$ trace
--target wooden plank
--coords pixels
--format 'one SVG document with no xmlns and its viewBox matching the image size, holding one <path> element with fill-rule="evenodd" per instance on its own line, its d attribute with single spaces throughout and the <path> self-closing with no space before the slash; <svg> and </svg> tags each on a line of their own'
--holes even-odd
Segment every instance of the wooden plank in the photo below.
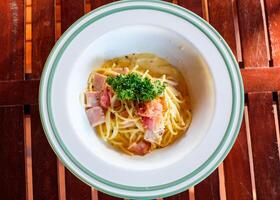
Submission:
<svg viewBox="0 0 280 200">
<path fill-rule="evenodd" d="M 62 32 L 63 32 L 79 18 L 84 15 L 85 7 L 85 0 L 74 0 L 76 1 L 70 0 L 61 0 L 61 24 Z"/>
<path fill-rule="evenodd" d="M 12 199 L 21 200 L 25 199 L 26 195 L 25 186 L 25 171 L 24 148 L 24 137 L 23 114 L 23 106 L 15 106 L 11 107 L 0 107 L 0 138 L 0 161 L 1 165 L 0 170 L 0 189 L 1 199 Z"/>
<path fill-rule="evenodd" d="M 197 185 L 195 187 L 195 199 L 198 200 L 218 200 L 220 199 L 219 182 L 219 178 L 218 169 L 216 169 L 213 173 Z"/>
<path fill-rule="evenodd" d="M 37 104 L 38 100 L 39 80 L 22 80 L 18 81 L 0 81 L 0 94 L 6 94 L 4 95 L 0 95 L 0 106 L 7 105 L 12 105 Z"/>
<path fill-rule="evenodd" d="M 202 0 L 178 0 L 178 5 L 179 5 L 187 9 L 188 9 L 193 12 L 202 17 L 203 17 L 202 4 Z"/>
<path fill-rule="evenodd" d="M 32 71 L 31 78 L 39 78 L 44 65 L 47 58 L 55 42 L 55 0 L 32 0 Z"/>
<path fill-rule="evenodd" d="M 248 93 L 249 105 L 249 115 L 251 136 L 254 167 L 256 187 L 257 199 L 280 199 L 280 163 L 279 159 L 278 148 L 275 125 L 273 110 L 272 105 L 273 105 L 272 94 L 273 93 L 269 92 L 264 93 Z"/>
<path fill-rule="evenodd" d="M 242 74 L 245 91 L 246 92 L 251 92 L 272 91 L 280 91 L 280 67 L 260 68 L 250 68 L 242 69 L 241 72 Z"/>
<path fill-rule="evenodd" d="M 33 184 L 33 200 L 39 200 L 58 199 L 58 193 L 57 170 L 57 159 L 47 140 L 43 130 L 41 124 L 39 113 L 38 105 L 33 105 L 35 106 L 31 106 L 31 128 L 32 138 L 31 136 L 32 142 L 32 162 Z"/>
<path fill-rule="evenodd" d="M 180 193 L 170 197 L 164 198 L 166 200 L 189 200 L 189 194 L 188 189 L 187 191 Z"/>
<path fill-rule="evenodd" d="M 266 43 L 265 38 L 264 27 L 262 21 L 263 19 L 262 14 L 261 5 L 259 0 L 237 0 L 239 19 L 242 48 L 244 63 L 244 67 L 257 67 L 268 66 L 269 60 L 268 62 Z"/>
<path fill-rule="evenodd" d="M 91 0 L 91 8 L 94 9 L 104 5 L 115 1 L 116 0 Z"/>
<path fill-rule="evenodd" d="M 79 199 L 86 200 L 91 200 L 91 188 L 85 184 L 77 178 L 70 172 L 66 169 L 65 170 L 65 174 L 66 192 L 66 199 L 69 200 L 81 200 Z"/>
<path fill-rule="evenodd" d="M 221 0 L 208 0 L 209 4 L 209 21 L 214 28 L 216 28 L 226 41 L 237 58 L 237 53 L 235 35 L 235 31 L 233 13 L 233 5 L 231 0 L 219 1 Z"/>
<path fill-rule="evenodd" d="M 227 200 L 233 200 L 237 199 L 248 200 L 253 199 L 251 180 L 249 158 L 246 131 L 245 119 L 243 119 L 242 125 L 238 136 L 236 140 L 235 144 L 229 154 L 226 158 L 224 162 L 225 185 L 226 190 L 226 194 Z"/>
<path fill-rule="evenodd" d="M 0 23 L 2 28 L 0 32 L 0 44 L 1 48 L 0 61 L 0 80 L 13 80 L 11 79 L 18 80 L 23 79 L 24 71 L 23 73 L 24 67 L 23 63 L 24 59 L 24 0 L 0 0 Z"/>
<path fill-rule="evenodd" d="M 265 1 L 266 5 L 266 10 L 268 21 L 268 27 L 270 39 L 270 41 L 272 53 L 273 64 L 276 65 L 280 65 L 280 21 L 279 12 L 280 14 L 280 1 L 278 0 L 267 0 Z"/>
</svg>

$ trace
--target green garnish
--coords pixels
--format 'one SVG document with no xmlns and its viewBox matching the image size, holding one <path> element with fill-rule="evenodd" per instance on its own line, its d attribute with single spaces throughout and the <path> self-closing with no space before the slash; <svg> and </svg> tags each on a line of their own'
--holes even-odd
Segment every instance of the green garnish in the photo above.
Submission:
<svg viewBox="0 0 280 200">
<path fill-rule="evenodd" d="M 149 101 L 154 99 L 158 96 L 162 94 L 165 89 L 165 84 L 163 84 L 158 80 L 157 80 L 152 83 L 152 81 L 148 78 L 147 77 L 143 78 L 138 74 L 134 73 L 130 73 L 126 75 L 119 75 L 115 77 L 109 77 L 107 78 L 107 82 L 117 94 L 118 99 L 123 100 L 147 101 Z"/>
</svg>

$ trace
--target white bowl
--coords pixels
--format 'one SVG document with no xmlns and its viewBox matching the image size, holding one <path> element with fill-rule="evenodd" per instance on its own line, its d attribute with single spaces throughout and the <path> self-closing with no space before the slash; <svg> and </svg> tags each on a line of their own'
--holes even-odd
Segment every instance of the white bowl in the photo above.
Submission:
<svg viewBox="0 0 280 200">
<path fill-rule="evenodd" d="M 180 7 L 168 3 L 155 1 L 123 1 L 107 5 L 88 14 L 80 19 L 68 29 L 54 47 L 45 65 L 40 86 L 40 111 L 42 123 L 49 142 L 58 156 L 67 168 L 83 181 L 96 188 L 109 194 L 125 198 L 154 198 L 168 196 L 183 191 L 201 181 L 211 173 L 223 160 L 231 148 L 237 136 L 241 124 L 243 109 L 243 87 L 238 66 L 230 49 L 218 33 L 206 22 L 196 15 Z M 135 156 L 131 157 L 116 151 L 104 143 L 90 126 L 79 97 L 86 86 L 88 76 L 92 69 L 99 67 L 105 60 L 128 54 L 145 52 L 153 53 L 167 60 L 181 71 L 187 81 L 192 101 L 193 120 L 186 134 L 173 145 L 153 152 L 143 157 Z"/>
</svg>

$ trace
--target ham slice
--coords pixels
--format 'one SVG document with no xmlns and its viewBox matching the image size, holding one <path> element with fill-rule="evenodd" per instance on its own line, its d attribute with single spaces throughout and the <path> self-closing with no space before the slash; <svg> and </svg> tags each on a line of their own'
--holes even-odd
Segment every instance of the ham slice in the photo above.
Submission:
<svg viewBox="0 0 280 200">
<path fill-rule="evenodd" d="M 159 102 L 161 101 L 155 100 L 151 100 L 153 101 L 148 102 L 143 106 L 145 107 L 141 107 L 138 111 L 138 115 L 142 116 L 143 117 L 151 117 L 149 118 L 157 116 L 162 115 L 163 109 L 163 105 Z"/>
<path fill-rule="evenodd" d="M 139 141 L 137 144 L 136 142 L 131 144 L 128 148 L 128 150 L 137 155 L 144 155 L 149 152 L 150 146 L 151 145 L 147 142 L 143 140 Z"/>
<path fill-rule="evenodd" d="M 107 77 L 101 74 L 97 73 L 95 73 L 93 79 L 93 85 L 95 89 L 95 90 L 100 91 L 102 91 L 103 87 L 104 88 L 106 81 Z"/>
<path fill-rule="evenodd" d="M 95 106 L 91 108 L 86 110 L 86 113 L 89 121 L 92 127 L 94 127 L 105 122 L 105 118 L 104 113 L 101 107 L 99 106 Z"/>
<path fill-rule="evenodd" d="M 98 105 L 100 105 L 99 101 L 100 103 L 100 93 L 99 91 L 96 91 L 92 92 L 87 92 L 85 93 L 86 101 L 86 107 L 100 106 Z"/>
<path fill-rule="evenodd" d="M 163 115 L 163 106 L 160 99 L 156 99 L 146 103 L 145 105 L 138 110 L 138 115 L 142 116 L 142 121 L 143 125 L 146 129 L 146 131 L 144 135 L 144 139 L 152 143 L 160 144 L 164 130 Z"/>
<path fill-rule="evenodd" d="M 107 109 L 110 105 L 111 103 L 111 98 L 112 94 L 110 89 L 107 87 L 101 92 L 100 100 L 100 104 L 102 107 Z"/>
</svg>

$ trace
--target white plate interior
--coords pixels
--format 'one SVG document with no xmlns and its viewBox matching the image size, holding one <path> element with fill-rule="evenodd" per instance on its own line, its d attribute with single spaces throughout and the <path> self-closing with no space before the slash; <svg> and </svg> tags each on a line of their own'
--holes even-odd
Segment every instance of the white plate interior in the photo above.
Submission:
<svg viewBox="0 0 280 200">
<path fill-rule="evenodd" d="M 141 9 L 120 12 L 105 17 L 90 25 L 76 36 L 68 46 L 58 63 L 54 76 L 52 87 L 51 100 L 52 112 L 59 136 L 73 157 L 79 160 L 80 164 L 96 175 L 111 182 L 129 186 L 147 187 L 165 184 L 175 181 L 191 173 L 205 162 L 216 149 L 224 136 L 229 120 L 232 107 L 232 88 L 229 75 L 222 57 L 212 42 L 192 24 L 188 23 L 180 18 L 166 13 Z M 99 67 L 105 60 L 132 53 L 142 53 L 151 52 L 167 60 L 179 69 L 186 79 L 193 104 L 193 120 L 187 133 L 174 144 L 169 147 L 155 151 L 143 157 L 135 156 L 133 157 L 117 152 L 99 139 L 89 124 L 79 97 L 85 88 L 89 73 L 95 68 Z M 85 23 L 90 17 L 80 22 L 80 24 Z M 68 33 L 69 35 L 74 32 L 75 28 Z"/>
</svg>

